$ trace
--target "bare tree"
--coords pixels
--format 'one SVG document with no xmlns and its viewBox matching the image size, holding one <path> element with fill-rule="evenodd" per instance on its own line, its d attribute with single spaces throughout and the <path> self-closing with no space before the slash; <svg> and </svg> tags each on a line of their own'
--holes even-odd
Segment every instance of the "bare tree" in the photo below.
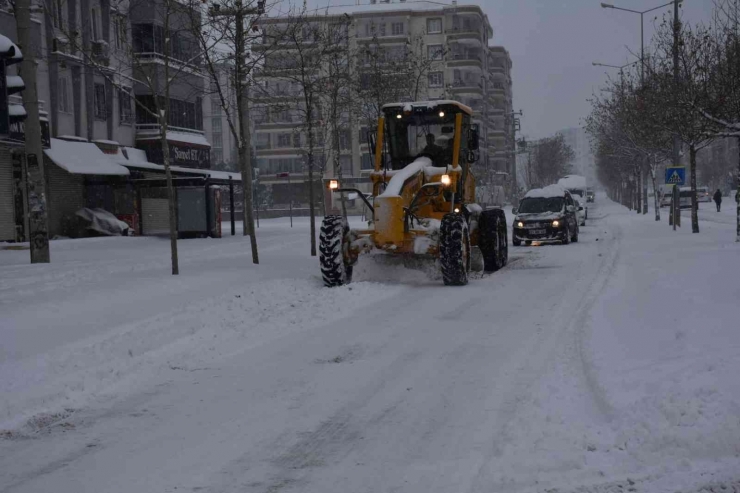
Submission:
<svg viewBox="0 0 740 493">
<path fill-rule="evenodd" d="M 706 41 L 711 38 L 710 30 L 704 27 L 683 26 L 679 34 L 680 41 L 678 50 L 679 60 L 677 81 L 674 77 L 673 55 L 674 45 L 673 39 L 674 33 L 673 27 L 664 22 L 656 34 L 656 43 L 658 50 L 664 54 L 659 60 L 651 76 L 653 82 L 652 93 L 663 106 L 663 110 L 654 114 L 655 119 L 653 124 L 661 126 L 679 136 L 680 140 L 689 148 L 690 166 L 690 182 L 692 194 L 692 233 L 699 233 L 698 212 L 698 205 L 696 193 L 696 182 L 697 152 L 711 143 L 717 136 L 711 133 L 712 123 L 695 109 L 712 107 L 711 82 L 709 74 L 704 68 L 710 65 L 712 54 L 711 44 Z"/>
<path fill-rule="evenodd" d="M 562 134 L 556 134 L 555 136 L 528 143 L 527 156 L 527 161 L 525 165 L 525 178 L 530 188 L 536 188 L 553 184 L 570 172 L 572 162 L 575 157 L 573 149 L 566 143 Z"/>
<path fill-rule="evenodd" d="M 71 56 L 79 58 L 84 65 L 86 74 L 85 82 L 89 109 L 93 106 L 93 74 L 103 77 L 110 89 L 109 94 L 115 89 L 129 109 L 132 100 L 137 110 L 137 123 L 152 125 L 153 134 L 158 140 L 165 172 L 168 201 L 172 275 L 179 275 L 177 240 L 177 212 L 176 199 L 170 166 L 171 161 L 168 133 L 173 120 L 185 118 L 194 127 L 199 126 L 198 116 L 201 112 L 196 103 L 183 117 L 181 110 L 173 113 L 173 91 L 184 100 L 200 95 L 204 89 L 192 79 L 200 79 L 199 70 L 202 55 L 190 33 L 192 6 L 177 0 L 119 0 L 108 5 L 120 21 L 114 29 L 115 44 L 112 48 L 107 41 L 91 39 L 87 28 L 79 30 L 74 24 L 59 28 L 64 39 L 57 40 Z M 92 134 L 92 118 L 88 117 L 88 135 Z M 87 9 L 83 9 L 83 22 L 89 22 Z M 47 18 L 54 14 L 48 5 L 45 10 Z M 111 107 L 113 97 L 108 97 L 108 112 Z M 130 33 L 127 27 L 129 21 L 134 28 Z"/>
<path fill-rule="evenodd" d="M 258 265 L 259 259 L 254 218 L 253 181 L 253 171 L 249 104 L 249 90 L 252 85 L 254 72 L 263 65 L 266 55 L 275 48 L 278 40 L 264 36 L 258 25 L 266 8 L 264 0 L 249 1 L 235 0 L 225 0 L 211 6 L 206 16 L 191 15 L 191 30 L 198 41 L 204 60 L 203 69 L 208 75 L 210 83 L 208 94 L 218 102 L 225 117 L 232 137 L 237 144 L 239 167 L 242 178 L 244 197 L 243 235 L 249 235 L 253 263 Z M 193 3 L 193 13 L 197 4 Z"/>
<path fill-rule="evenodd" d="M 671 135 L 660 123 L 659 113 L 664 111 L 660 94 L 654 90 L 652 76 L 638 78 L 634 73 L 620 73 L 620 81 L 610 81 L 599 96 L 595 96 L 591 99 L 592 111 L 586 119 L 586 128 L 592 138 L 602 145 L 601 149 L 608 148 L 610 153 L 634 163 L 634 175 L 641 175 L 641 163 L 647 162 L 648 168 L 654 191 L 657 191 L 656 180 L 656 172 L 658 163 L 668 158 L 671 151 Z M 657 192 L 654 198 L 655 220 L 660 221 L 660 210 Z M 637 199 L 642 195 L 636 194 Z"/>
<path fill-rule="evenodd" d="M 317 144 L 321 139 L 317 134 L 321 127 L 319 122 L 323 116 L 320 107 L 326 86 L 327 71 L 325 65 L 329 59 L 336 56 L 337 47 L 331 43 L 336 39 L 337 27 L 345 22 L 343 16 L 325 16 L 309 15 L 305 9 L 290 15 L 288 21 L 282 24 L 272 24 L 266 32 L 267 36 L 279 41 L 280 45 L 285 49 L 280 51 L 280 56 L 268 58 L 264 66 L 264 75 L 290 81 L 299 88 L 301 100 L 294 109 L 300 116 L 301 124 L 307 140 L 306 167 L 308 174 L 308 193 L 309 197 L 311 256 L 316 256 L 316 232 L 315 227 L 316 205 L 315 174 L 317 170 L 316 152 L 321 149 Z"/>
<path fill-rule="evenodd" d="M 709 80 L 711 99 L 705 102 L 706 106 L 696 106 L 695 108 L 701 116 L 708 120 L 712 127 L 710 131 L 717 137 L 737 139 L 738 149 L 736 172 L 736 241 L 740 243 L 740 0 L 715 0 L 713 29 L 703 39 L 703 48 L 710 52 L 710 56 L 700 59 L 701 65 L 700 69 L 704 72 Z"/>
</svg>

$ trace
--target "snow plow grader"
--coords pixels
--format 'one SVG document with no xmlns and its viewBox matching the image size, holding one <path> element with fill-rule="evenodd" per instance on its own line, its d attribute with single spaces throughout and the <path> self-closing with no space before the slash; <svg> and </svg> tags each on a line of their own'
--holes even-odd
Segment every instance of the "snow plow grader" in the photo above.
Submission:
<svg viewBox="0 0 740 493">
<path fill-rule="evenodd" d="M 382 252 L 388 255 L 436 260 L 445 285 L 467 285 L 471 268 L 471 253 L 475 247 L 480 249 L 485 272 L 496 271 L 506 264 L 508 258 L 506 218 L 501 208 L 483 210 L 476 202 L 476 183 L 470 168 L 477 158 L 478 142 L 478 128 L 471 123 L 472 109 L 455 101 L 424 102 L 387 104 L 382 109 L 383 114 L 378 120 L 377 132 L 368 143 L 374 158 L 374 170 L 371 174 L 372 194 L 368 197 L 356 188 L 343 187 L 339 180 L 331 180 L 328 187 L 337 193 L 356 193 L 372 213 L 366 229 L 352 229 L 341 215 L 329 215 L 324 218 L 320 234 L 320 263 L 324 284 L 330 288 L 351 282 L 353 267 L 362 253 Z"/>
</svg>

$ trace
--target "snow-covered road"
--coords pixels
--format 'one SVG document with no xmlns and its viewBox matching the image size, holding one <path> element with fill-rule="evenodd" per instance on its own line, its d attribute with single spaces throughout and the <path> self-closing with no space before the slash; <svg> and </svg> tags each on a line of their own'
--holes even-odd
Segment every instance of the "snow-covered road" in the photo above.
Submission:
<svg viewBox="0 0 740 493">
<path fill-rule="evenodd" d="M 733 270 L 740 260 L 731 225 L 709 222 L 697 236 L 687 228 L 677 232 L 598 197 L 577 245 L 512 248 L 510 265 L 493 275 L 477 276 L 467 287 L 449 288 L 423 274 L 362 261 L 353 285 L 329 290 L 321 287 L 316 259 L 309 258 L 305 220 L 291 230 L 283 220 L 263 221 L 259 231 L 262 266 L 250 266 L 245 238 L 180 241 L 183 276 L 168 277 L 167 241 L 148 238 L 55 241 L 51 266 L 25 266 L 28 251 L 0 251 L 0 492 L 87 492 L 406 492 L 591 491 L 689 491 L 708 484 L 740 485 L 740 394 L 736 305 L 740 292 Z"/>
</svg>

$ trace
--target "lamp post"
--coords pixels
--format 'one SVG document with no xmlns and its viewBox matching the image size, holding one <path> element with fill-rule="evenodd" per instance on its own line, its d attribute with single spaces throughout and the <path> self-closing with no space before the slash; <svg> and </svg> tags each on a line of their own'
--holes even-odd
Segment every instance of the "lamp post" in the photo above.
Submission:
<svg viewBox="0 0 740 493">
<path fill-rule="evenodd" d="M 644 83 L 644 14 L 672 5 L 674 6 L 674 45 L 673 49 L 674 67 L 674 79 L 678 81 L 678 36 L 679 26 L 678 7 L 682 0 L 673 0 L 673 1 L 642 11 L 635 10 L 619 7 L 606 3 L 601 3 L 601 8 L 619 10 L 640 15 L 641 42 L 640 59 L 641 68 L 640 77 L 642 86 Z M 673 139 L 673 156 L 674 166 L 679 165 L 680 144 L 678 136 L 674 134 Z M 643 185 L 643 199 L 644 203 L 643 214 L 647 213 L 647 183 L 642 175 Z"/>
<path fill-rule="evenodd" d="M 641 41 L 640 40 L 641 48 L 640 54 L 641 70 L 641 83 L 644 83 L 644 14 L 666 7 L 671 5 L 675 5 L 676 9 L 681 0 L 675 0 L 647 10 L 641 11 L 634 10 L 615 6 L 611 4 L 601 3 L 601 8 L 619 10 L 640 15 Z"/>
</svg>

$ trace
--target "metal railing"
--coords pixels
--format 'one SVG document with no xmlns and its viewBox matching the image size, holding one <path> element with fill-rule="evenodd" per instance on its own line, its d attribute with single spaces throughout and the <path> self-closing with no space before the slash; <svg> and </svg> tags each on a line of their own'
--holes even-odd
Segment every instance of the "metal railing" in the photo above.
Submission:
<svg viewBox="0 0 740 493">
<path fill-rule="evenodd" d="M 159 133 L 161 126 L 158 124 L 136 124 L 136 133 Z M 205 132 L 202 130 L 193 129 L 168 125 L 168 129 L 169 131 L 186 133 L 205 136 Z"/>
</svg>

